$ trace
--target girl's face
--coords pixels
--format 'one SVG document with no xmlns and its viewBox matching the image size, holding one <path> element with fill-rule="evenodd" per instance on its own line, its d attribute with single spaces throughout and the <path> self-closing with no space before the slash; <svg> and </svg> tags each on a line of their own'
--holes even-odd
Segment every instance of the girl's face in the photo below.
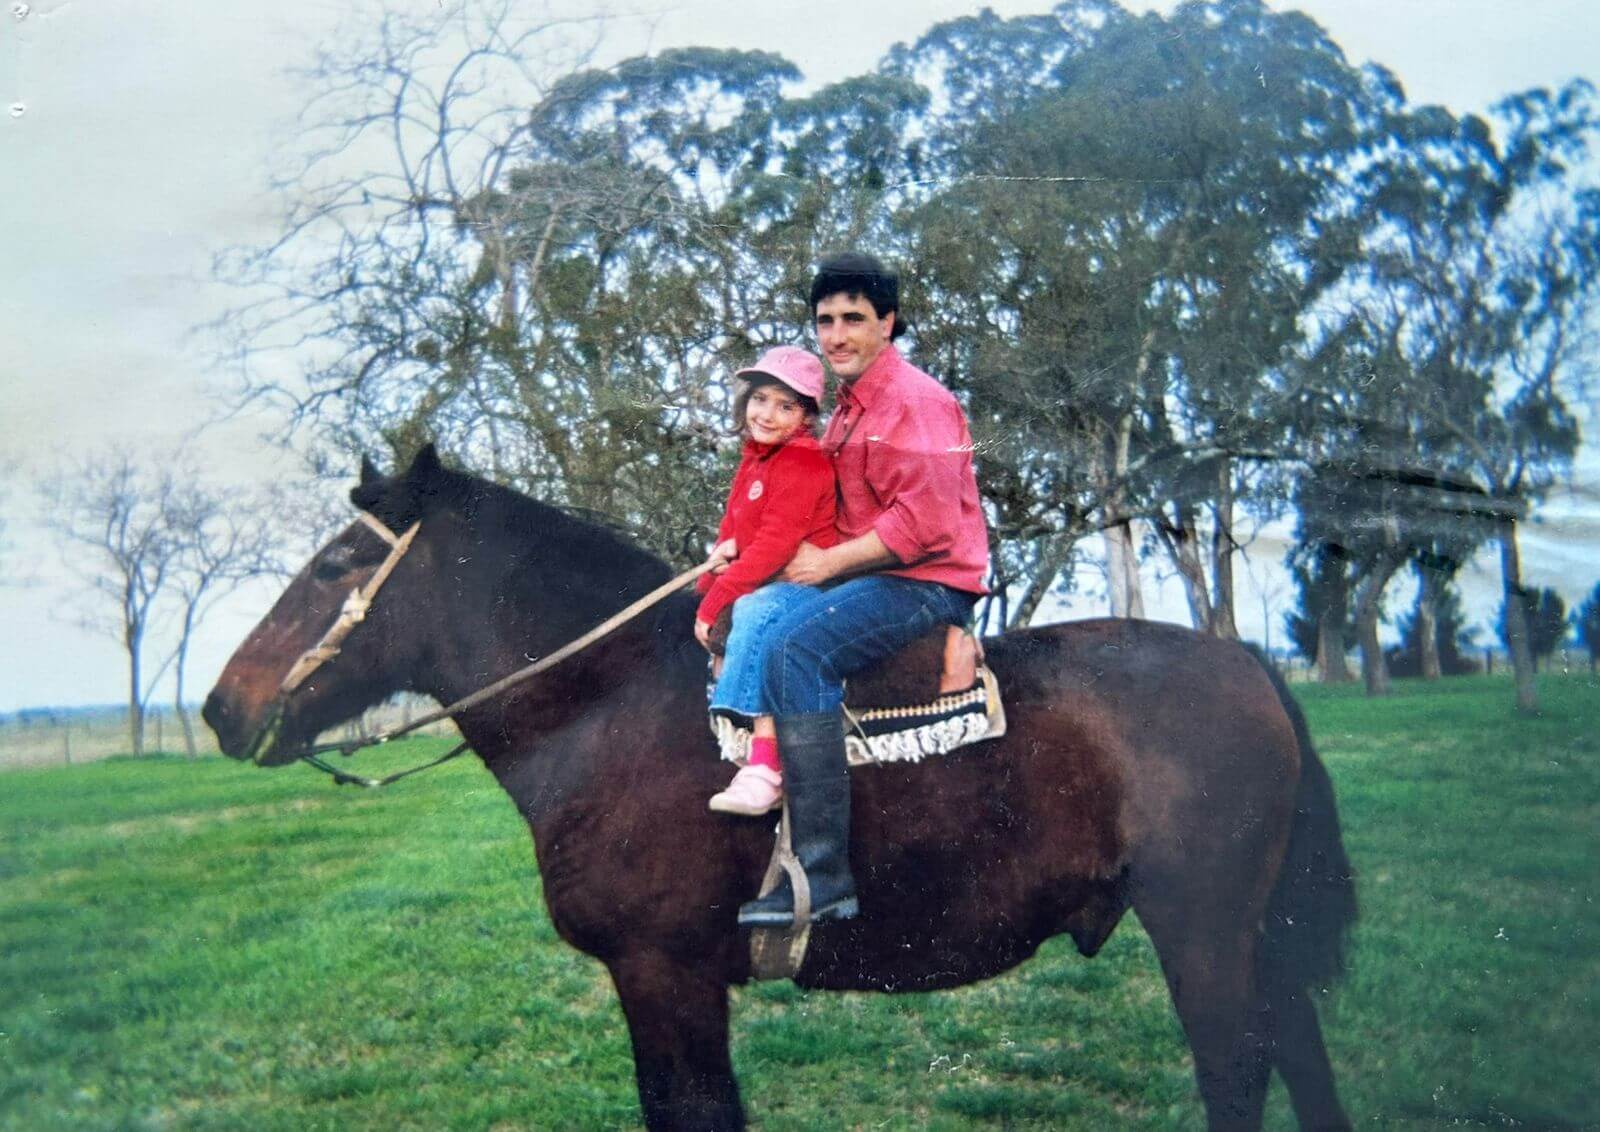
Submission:
<svg viewBox="0 0 1600 1132">
<path fill-rule="evenodd" d="M 807 415 L 796 394 L 783 385 L 769 383 L 758 387 L 751 392 L 746 405 L 746 426 L 751 438 L 760 443 L 771 445 L 783 443 L 805 425 Z"/>
</svg>

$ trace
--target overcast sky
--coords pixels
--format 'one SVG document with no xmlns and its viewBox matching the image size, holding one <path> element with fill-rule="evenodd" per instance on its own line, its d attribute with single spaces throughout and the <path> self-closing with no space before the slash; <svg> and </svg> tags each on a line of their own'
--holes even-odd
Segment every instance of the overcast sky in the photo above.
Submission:
<svg viewBox="0 0 1600 1132">
<path fill-rule="evenodd" d="M 208 279 L 214 252 L 271 236 L 282 206 L 266 189 L 267 174 L 296 146 L 294 116 L 308 93 L 285 76 L 340 24 L 370 8 L 357 0 L 278 0 L 271 4 L 189 4 L 163 0 L 4 0 L 0 9 L 0 315 L 0 516 L 0 712 L 26 706 L 116 702 L 122 696 L 123 668 L 118 646 L 72 626 L 74 600 L 59 553 L 39 529 L 29 484 L 42 474 L 119 443 L 142 452 L 168 452 L 215 415 L 230 375 L 218 371 L 191 330 L 219 314 L 235 297 Z M 1321 21 L 1354 62 L 1377 60 L 1398 74 L 1413 102 L 1440 102 L 1458 111 L 1480 111 L 1507 92 L 1592 73 L 1600 53 L 1600 5 L 1593 0 L 1320 0 L 1295 5 Z M 604 48 L 613 57 L 689 43 L 774 50 L 796 62 L 811 83 L 828 82 L 870 69 L 890 45 L 978 6 L 933 0 L 815 3 L 681 3 L 615 19 Z M 1558 497 L 1524 539 L 1525 566 L 1531 583 L 1558 586 L 1574 601 L 1600 579 L 1600 498 L 1591 454 L 1575 493 Z M 275 421 L 256 415 L 211 429 L 201 448 L 240 481 L 261 480 L 289 462 L 258 439 Z M 271 595 L 251 594 L 217 616 L 197 652 L 192 687 L 200 694 Z M 1253 567 L 1281 609 L 1288 594 L 1275 567 L 1282 545 L 1259 545 Z M 1469 606 L 1488 611 L 1498 575 L 1487 563 L 1468 571 Z M 1246 569 L 1240 588 L 1241 626 L 1259 636 L 1263 613 Z M 1180 589 L 1151 581 L 1154 614 L 1182 620 Z M 396 0 L 419 15 L 447 15 L 461 0 Z M 995 3 L 1001 15 L 1047 10 L 1048 3 Z"/>
</svg>

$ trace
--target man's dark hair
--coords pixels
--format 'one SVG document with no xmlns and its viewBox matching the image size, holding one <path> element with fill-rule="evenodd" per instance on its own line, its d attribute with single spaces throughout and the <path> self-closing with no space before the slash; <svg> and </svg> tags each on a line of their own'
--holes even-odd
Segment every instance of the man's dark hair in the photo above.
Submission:
<svg viewBox="0 0 1600 1132">
<path fill-rule="evenodd" d="M 823 299 L 839 293 L 865 297 L 880 320 L 891 312 L 896 315 L 890 334 L 891 340 L 899 337 L 905 330 L 903 319 L 899 315 L 899 276 L 874 256 L 858 252 L 845 252 L 826 256 L 819 264 L 810 289 L 810 306 L 813 314 L 818 303 Z"/>
</svg>

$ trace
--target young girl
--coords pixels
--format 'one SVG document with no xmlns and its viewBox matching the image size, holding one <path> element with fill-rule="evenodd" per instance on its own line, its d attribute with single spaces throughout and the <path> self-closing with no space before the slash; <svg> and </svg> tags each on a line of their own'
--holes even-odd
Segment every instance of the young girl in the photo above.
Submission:
<svg viewBox="0 0 1600 1132">
<path fill-rule="evenodd" d="M 703 575 L 698 586 L 704 596 L 696 614 L 695 635 L 706 646 L 711 628 L 725 608 L 733 604 L 733 625 L 725 651 L 723 667 L 711 700 L 711 710 L 754 720 L 750 756 L 727 789 L 710 799 L 712 810 L 749 815 L 765 814 L 782 802 L 782 780 L 774 726 L 762 703 L 759 641 L 766 623 L 783 608 L 787 584 L 765 585 L 789 562 L 802 540 L 824 549 L 835 544 L 835 481 L 831 464 L 814 436 L 824 381 L 821 361 L 798 347 L 778 347 L 765 352 L 755 365 L 736 373 L 742 382 L 734 401 L 733 420 L 744 440 L 741 463 L 734 477 L 711 558 L 727 565 L 720 573 Z"/>
</svg>

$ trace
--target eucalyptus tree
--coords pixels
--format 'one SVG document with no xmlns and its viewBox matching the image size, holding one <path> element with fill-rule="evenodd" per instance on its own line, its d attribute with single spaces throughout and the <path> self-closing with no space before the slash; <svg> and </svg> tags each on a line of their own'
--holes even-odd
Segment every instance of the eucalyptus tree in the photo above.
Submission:
<svg viewBox="0 0 1600 1132">
<path fill-rule="evenodd" d="M 493 220 L 478 237 L 487 263 L 485 286 L 512 308 L 464 367 L 480 392 L 471 428 L 434 433 L 503 480 L 631 524 L 666 554 L 686 556 L 716 511 L 714 467 L 723 376 L 775 330 L 773 307 L 739 291 L 769 284 L 766 273 L 732 271 L 728 234 L 739 226 L 727 213 L 727 194 L 751 151 L 768 134 L 782 83 L 798 77 L 790 65 L 771 55 L 690 50 L 569 76 L 531 110 L 530 144 L 505 185 L 473 203 Z M 760 306 L 764 318 L 740 324 L 740 306 Z"/>
<path fill-rule="evenodd" d="M 279 185 L 292 203 L 279 238 L 265 247 L 237 249 L 218 262 L 224 276 L 250 288 L 251 297 L 222 324 L 246 362 L 246 396 L 284 399 L 296 426 L 309 426 L 328 447 L 346 453 L 383 446 L 406 457 L 426 439 L 437 439 L 466 461 L 550 499 L 639 523 L 646 511 L 630 488 L 682 480 L 680 468 L 708 460 L 715 443 L 702 420 L 685 420 L 682 372 L 702 319 L 682 302 L 694 287 L 672 244 L 694 202 L 666 169 L 643 159 L 628 144 L 637 122 L 592 129 L 583 114 L 602 108 L 608 92 L 600 72 L 588 70 L 601 24 L 537 14 L 503 0 L 483 0 L 434 15 L 387 14 L 366 34 L 320 54 L 305 76 L 314 93 L 305 113 L 317 142 L 303 166 Z M 662 338 L 640 329 L 670 323 L 689 329 L 675 353 L 660 354 Z M 288 379 L 272 357 L 285 350 L 311 365 Z M 777 83 L 786 69 L 767 66 Z"/>
<path fill-rule="evenodd" d="M 1453 631 L 1448 631 L 1441 617 L 1451 599 L 1453 582 L 1460 570 L 1493 533 L 1480 515 L 1453 513 L 1446 510 L 1430 530 L 1413 530 L 1410 538 L 1413 548 L 1412 566 L 1418 586 L 1410 619 L 1415 628 L 1419 676 L 1431 680 L 1444 676 L 1447 658 L 1441 655 L 1441 644 L 1454 640 Z"/>
<path fill-rule="evenodd" d="M 531 293 L 529 309 L 511 323 L 491 360 L 519 376 L 510 404 L 523 413 L 540 395 L 527 384 L 535 378 L 562 398 L 549 420 L 566 424 L 569 435 L 540 442 L 568 446 L 557 470 L 572 501 L 647 528 L 659 550 L 684 555 L 709 535 L 720 478 L 711 471 L 731 373 L 767 344 L 803 341 L 810 322 L 803 295 L 818 254 L 833 243 L 867 240 L 882 233 L 881 181 L 901 171 L 895 142 L 923 100 L 915 85 L 888 78 L 859 78 L 795 99 L 782 90 L 799 76 L 790 64 L 771 54 L 685 48 L 570 77 L 535 112 L 541 162 L 565 170 L 599 154 L 649 190 L 658 204 L 620 235 L 605 229 L 558 242 L 545 272 L 562 272 L 565 290 Z M 548 227 L 542 213 L 509 219 L 512 247 L 529 247 L 531 235 Z"/>
<path fill-rule="evenodd" d="M 1307 513 L 1303 512 L 1295 546 L 1289 554 L 1288 565 L 1299 595 L 1299 609 L 1285 615 L 1285 628 L 1299 652 L 1313 664 L 1320 683 L 1346 683 L 1353 679 L 1347 661 L 1348 650 L 1356 637 L 1350 620 L 1351 556 L 1341 542 L 1319 537 L 1305 521 Z"/>
<path fill-rule="evenodd" d="M 1324 425 L 1360 438 L 1369 457 L 1374 445 L 1412 475 L 1442 485 L 1433 504 L 1468 526 L 1490 529 L 1499 548 L 1508 642 L 1520 711 L 1538 708 L 1523 601 L 1517 526 L 1569 466 L 1578 442 L 1578 423 L 1568 404 L 1586 381 L 1600 244 L 1600 195 L 1582 179 L 1597 124 L 1592 88 L 1576 81 L 1558 92 L 1534 90 L 1508 98 L 1494 108 L 1498 132 L 1483 120 L 1426 107 L 1397 118 L 1392 141 L 1365 174 L 1376 221 L 1364 238 L 1366 270 L 1352 273 L 1351 307 L 1369 337 L 1380 339 L 1409 379 L 1393 385 L 1383 416 L 1373 418 L 1370 401 L 1326 389 Z"/>
<path fill-rule="evenodd" d="M 1243 462 L 1281 457 L 1284 433 L 1274 372 L 1301 334 L 1297 320 L 1353 250 L 1355 217 L 1337 176 L 1368 143 L 1382 84 L 1348 66 L 1334 44 L 1307 18 L 1239 1 L 1183 4 L 1170 17 L 1134 16 L 1107 2 L 1064 3 L 1050 16 L 1006 21 L 989 14 L 941 26 L 890 59 L 898 73 L 918 75 L 936 91 L 923 176 L 935 189 L 915 201 L 913 262 L 928 291 L 927 333 L 949 376 L 972 391 L 975 414 L 1006 469 L 985 476 L 986 494 L 1009 499 L 1005 537 L 1047 540 L 1037 585 L 1049 585 L 1062 547 L 1092 528 L 1107 533 L 1114 613 L 1138 612 L 1136 519 L 1149 517 L 1185 582 L 1198 628 L 1235 636 L 1231 573 L 1236 507 L 1252 481 Z"/>
<path fill-rule="evenodd" d="M 1288 567 L 1299 597 L 1299 608 L 1284 614 L 1283 625 L 1297 651 L 1314 665 L 1318 680 L 1326 684 L 1346 684 L 1353 678 L 1346 657 L 1356 633 L 1350 622 L 1350 555 L 1338 542 L 1310 537 L 1303 530 L 1297 544 L 1290 553 Z"/>
<path fill-rule="evenodd" d="M 1366 317 L 1349 314 L 1289 371 L 1296 410 L 1293 428 L 1306 461 L 1297 474 L 1294 500 L 1298 515 L 1294 561 L 1339 567 L 1323 570 L 1318 580 L 1330 610 L 1347 606 L 1369 694 L 1384 694 L 1389 686 L 1385 655 L 1377 635 L 1387 587 L 1409 560 L 1424 570 L 1421 615 L 1427 618 L 1435 583 L 1444 583 L 1488 535 L 1482 514 L 1487 499 L 1464 474 L 1449 471 L 1459 460 L 1453 440 L 1428 427 L 1414 405 L 1426 383 L 1403 345 L 1409 311 L 1392 301 L 1377 314 L 1369 306 Z M 1327 679 L 1340 679 L 1340 664 L 1332 660 L 1332 624 L 1319 669 Z"/>
</svg>

